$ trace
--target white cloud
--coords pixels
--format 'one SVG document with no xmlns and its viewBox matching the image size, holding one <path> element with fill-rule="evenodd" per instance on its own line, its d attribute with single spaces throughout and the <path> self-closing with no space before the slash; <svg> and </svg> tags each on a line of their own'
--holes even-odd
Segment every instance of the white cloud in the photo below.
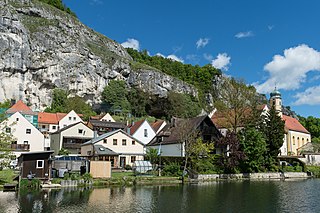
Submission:
<svg viewBox="0 0 320 213">
<path fill-rule="evenodd" d="M 209 42 L 209 38 L 200 38 L 196 43 L 197 49 L 205 47 Z"/>
<path fill-rule="evenodd" d="M 127 41 L 126 41 L 120 44 L 125 48 L 131 48 L 139 51 L 140 47 L 139 41 L 135 39 L 131 38 L 128 38 Z"/>
<path fill-rule="evenodd" d="M 264 66 L 264 70 L 268 72 L 270 76 L 264 83 L 260 84 L 256 83 L 255 85 L 258 91 L 262 93 L 267 93 L 273 90 L 276 85 L 278 89 L 291 90 L 300 88 L 301 84 L 305 82 L 307 73 L 311 71 L 320 71 L 320 52 L 317 51 L 304 44 L 284 50 L 284 55 L 275 55 L 272 61 L 268 63 Z"/>
<path fill-rule="evenodd" d="M 236 38 L 242 38 L 253 37 L 254 35 L 252 31 L 249 31 L 245 32 L 240 32 L 235 35 Z"/>
<path fill-rule="evenodd" d="M 229 67 L 228 67 L 230 64 L 231 57 L 229 56 L 225 53 L 219 53 L 215 59 L 211 61 L 212 66 L 216 67 L 215 68 L 227 71 Z"/>
<path fill-rule="evenodd" d="M 160 53 L 157 53 L 156 56 L 157 56 L 170 59 L 176 61 L 183 63 L 184 63 L 184 60 L 181 58 L 180 58 L 173 54 L 166 56 Z"/>
<path fill-rule="evenodd" d="M 316 105 L 320 104 L 320 86 L 314 86 L 316 87 L 311 87 L 307 89 L 303 92 L 297 93 L 294 97 L 298 99 L 294 102 L 294 105 L 301 105 L 305 104 L 310 105 Z"/>
<path fill-rule="evenodd" d="M 211 61 L 213 60 L 213 56 L 210 54 L 204 53 L 203 56 L 206 60 Z"/>
<path fill-rule="evenodd" d="M 176 56 L 177 55 L 170 54 L 172 55 L 168 55 L 167 58 L 169 59 L 183 63 L 185 61 L 183 59 Z"/>
</svg>

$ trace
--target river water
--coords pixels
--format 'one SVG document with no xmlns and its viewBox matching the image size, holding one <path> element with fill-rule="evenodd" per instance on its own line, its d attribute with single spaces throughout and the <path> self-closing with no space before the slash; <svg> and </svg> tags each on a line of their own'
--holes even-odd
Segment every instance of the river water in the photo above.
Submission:
<svg viewBox="0 0 320 213">
<path fill-rule="evenodd" d="M 320 212 L 320 179 L 305 179 L 307 180 L 279 181 L 225 181 L 180 185 L 143 186 L 125 187 L 117 187 L 86 189 L 69 188 L 33 191 L 7 192 L 0 191 L 0 212 L 80 212 L 100 213 L 101 212 L 167 212 L 171 213 L 186 212 L 225 212 L 229 213 L 236 212 L 289 212 L 287 213 L 301 212 L 305 213 L 312 212 Z"/>
</svg>

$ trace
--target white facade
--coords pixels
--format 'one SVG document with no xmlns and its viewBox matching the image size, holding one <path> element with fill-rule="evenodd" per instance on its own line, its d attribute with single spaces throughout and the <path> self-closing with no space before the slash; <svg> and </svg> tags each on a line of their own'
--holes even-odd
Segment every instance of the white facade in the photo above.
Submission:
<svg viewBox="0 0 320 213">
<path fill-rule="evenodd" d="M 116 161 L 117 165 L 114 166 L 118 167 L 122 167 L 125 165 L 132 165 L 132 163 L 136 160 L 143 160 L 144 156 L 144 144 L 127 134 L 124 131 L 120 130 L 116 130 L 114 134 L 110 133 L 110 135 L 94 143 L 94 145 L 101 145 L 111 150 L 119 155 L 117 160 Z M 89 151 L 88 150 L 93 152 L 92 147 L 93 147 L 91 143 L 88 144 L 81 147 L 81 154 L 85 156 L 89 154 L 85 152 Z"/>
<path fill-rule="evenodd" d="M 185 148 L 184 144 L 186 143 L 175 143 L 173 144 L 161 144 L 161 147 L 160 145 L 148 146 L 147 149 L 150 148 L 157 149 L 159 154 L 160 151 L 160 156 L 169 157 L 185 157 Z"/>
<path fill-rule="evenodd" d="M 107 114 L 103 116 L 100 120 L 100 121 L 115 122 L 115 121 L 109 113 L 107 113 Z"/>
<path fill-rule="evenodd" d="M 13 151 L 13 152 L 17 157 L 20 156 L 21 151 L 22 152 L 27 152 L 44 151 L 44 135 L 35 127 L 22 115 L 18 112 L 16 112 L 6 120 L 1 123 L 1 131 L 9 133 L 11 133 L 15 140 L 16 140 L 16 144 L 11 145 L 16 147 Z"/>
<path fill-rule="evenodd" d="M 131 135 L 135 138 L 140 141 L 145 145 L 149 143 L 155 136 L 156 134 L 154 130 L 151 126 L 147 121 L 148 120 L 144 120 L 140 126 L 139 125 L 138 129 Z"/>
<path fill-rule="evenodd" d="M 58 154 L 59 150 L 63 147 L 63 139 L 66 138 L 73 139 L 71 138 L 82 140 L 89 140 L 93 138 L 94 136 L 94 132 L 82 122 L 79 122 L 79 123 L 69 127 L 69 128 L 62 129 L 62 130 L 55 133 L 51 134 L 51 139 L 50 144 L 51 150 L 53 150 L 55 151 L 55 155 Z"/>
<path fill-rule="evenodd" d="M 73 109 L 72 111 L 71 111 L 59 121 L 59 129 L 61 129 L 72 124 L 78 123 L 79 122 L 83 122 L 83 121 L 79 116 Z"/>
</svg>

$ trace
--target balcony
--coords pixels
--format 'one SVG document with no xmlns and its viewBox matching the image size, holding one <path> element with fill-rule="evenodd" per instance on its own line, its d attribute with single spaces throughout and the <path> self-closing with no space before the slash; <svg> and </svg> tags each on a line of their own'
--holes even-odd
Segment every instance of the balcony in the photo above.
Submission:
<svg viewBox="0 0 320 213">
<path fill-rule="evenodd" d="M 81 143 L 63 143 L 63 148 L 68 149 L 81 149 Z"/>
<path fill-rule="evenodd" d="M 14 151 L 29 151 L 30 149 L 30 144 L 11 144 L 11 149 Z"/>
</svg>

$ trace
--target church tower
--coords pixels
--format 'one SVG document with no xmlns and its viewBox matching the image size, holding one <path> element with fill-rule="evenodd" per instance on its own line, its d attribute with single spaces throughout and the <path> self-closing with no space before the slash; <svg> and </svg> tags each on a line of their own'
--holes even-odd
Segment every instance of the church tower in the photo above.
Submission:
<svg viewBox="0 0 320 213">
<path fill-rule="evenodd" d="M 281 93 L 275 88 L 273 92 L 270 93 L 270 106 L 274 106 L 276 111 L 277 111 L 279 116 L 282 117 L 282 104 Z"/>
</svg>

